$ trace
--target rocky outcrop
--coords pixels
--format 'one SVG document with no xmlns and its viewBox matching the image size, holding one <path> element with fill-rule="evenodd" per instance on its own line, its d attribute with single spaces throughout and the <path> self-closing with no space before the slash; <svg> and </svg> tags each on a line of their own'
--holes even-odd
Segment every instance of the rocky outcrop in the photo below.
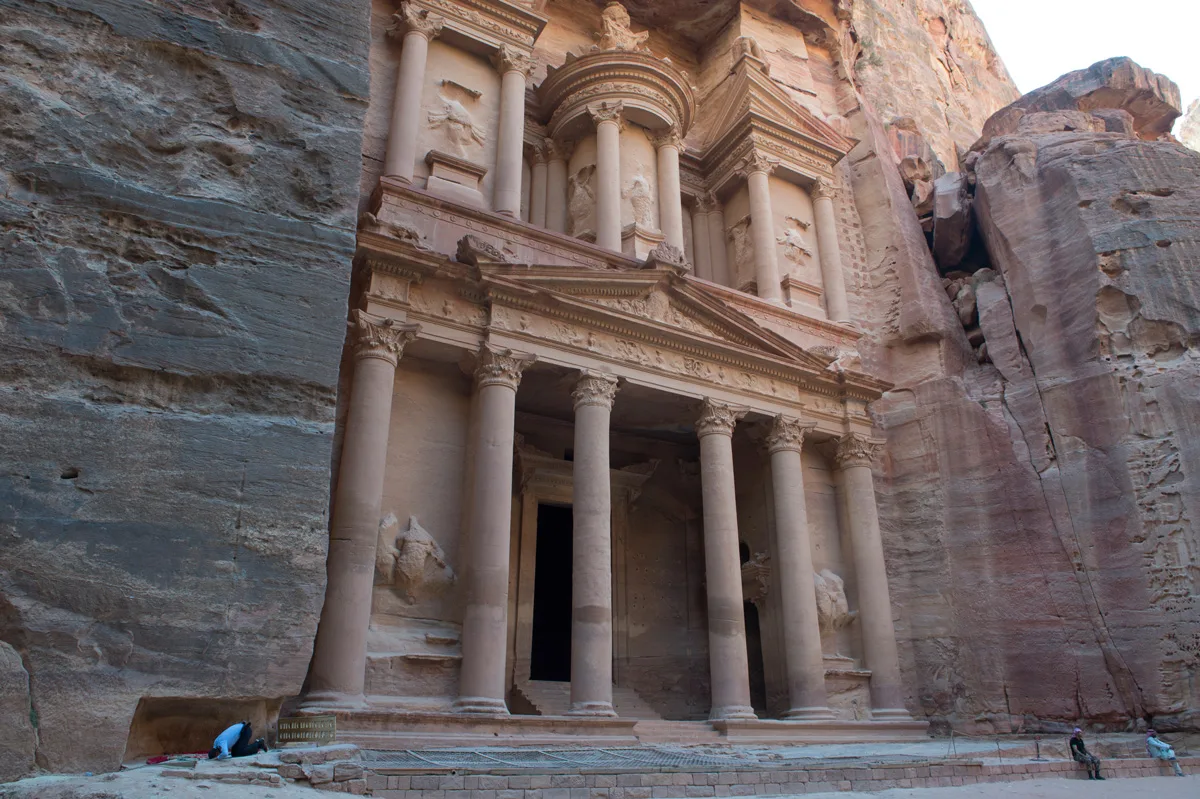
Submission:
<svg viewBox="0 0 1200 799">
<path fill-rule="evenodd" d="M 1018 93 L 982 24 L 968 4 L 951 0 L 855 0 L 848 4 L 861 51 L 855 65 L 856 82 L 882 122 L 889 124 L 906 118 L 925 138 L 943 166 L 937 172 L 958 170 L 958 151 L 965 151 L 977 138 L 981 126 L 993 112 L 1018 97 Z"/>
<path fill-rule="evenodd" d="M 37 764 L 54 771 L 112 770 L 120 763 L 132 725 L 153 724 L 156 696 L 203 707 L 210 697 L 273 700 L 299 692 L 323 596 L 327 497 L 334 395 L 343 338 L 358 182 L 361 119 L 367 92 L 367 7 L 343 2 L 281 6 L 247 0 L 212 4 L 52 0 L 7 6 L 0 29 L 0 328 L 5 367 L 0 376 L 0 462 L 0 634 L 5 686 L 27 674 L 31 707 L 5 714 L 3 778 L 32 767 L 26 719 L 36 724 Z"/>
<path fill-rule="evenodd" d="M 1200 399 L 1200 288 L 1195 253 L 1200 251 L 1200 156 L 1172 142 L 1142 140 L 1149 128 L 1120 93 L 1109 93 L 1107 101 L 1138 123 L 1112 133 L 1113 109 L 1060 109 L 1047 102 L 1012 130 L 987 141 L 973 165 L 973 212 L 992 267 L 946 280 L 961 320 L 985 349 L 981 364 L 945 368 L 930 376 L 893 375 L 901 385 L 873 408 L 888 433 L 889 464 L 880 497 L 895 601 L 902 609 L 906 657 L 917 681 L 915 698 L 929 716 L 984 729 L 1044 728 L 1085 719 L 1122 728 L 1150 718 L 1159 728 L 1194 726 L 1198 721 L 1191 676 L 1200 665 L 1200 616 L 1195 587 L 1200 541 L 1193 520 L 1200 511 Z"/>
<path fill-rule="evenodd" d="M 1179 127 L 1179 140 L 1186 146 L 1194 150 L 1200 151 L 1200 98 L 1191 103 Z"/>
</svg>

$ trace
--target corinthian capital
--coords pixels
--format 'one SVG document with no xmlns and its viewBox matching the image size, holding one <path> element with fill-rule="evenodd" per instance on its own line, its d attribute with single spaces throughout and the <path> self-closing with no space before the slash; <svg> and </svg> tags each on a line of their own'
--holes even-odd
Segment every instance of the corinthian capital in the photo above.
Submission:
<svg viewBox="0 0 1200 799">
<path fill-rule="evenodd" d="M 351 318 L 348 323 L 351 330 L 351 342 L 357 359 L 373 357 L 385 360 L 395 366 L 402 355 L 406 344 L 414 339 L 420 329 L 420 325 L 398 323 L 392 319 L 373 315 L 358 309 L 351 311 Z"/>
<path fill-rule="evenodd" d="M 575 409 L 588 405 L 595 405 L 611 409 L 618 389 L 618 378 L 613 375 L 585 369 L 581 374 L 572 393 Z"/>
<path fill-rule="evenodd" d="M 834 187 L 830 182 L 824 179 L 818 179 L 813 184 L 810 190 L 810 197 L 814 200 L 830 198 L 831 200 L 834 196 Z"/>
<path fill-rule="evenodd" d="M 610 103 L 606 101 L 586 107 L 592 119 L 594 124 L 598 126 L 604 122 L 615 122 L 619 127 L 623 127 L 623 103 L 619 101 L 614 103 Z"/>
<path fill-rule="evenodd" d="M 389 28 L 389 33 L 394 37 L 401 38 L 411 32 L 417 33 L 429 40 L 439 36 L 444 24 L 444 18 L 419 7 L 412 3 L 404 2 L 400 4 L 400 11 L 392 16 L 393 23 Z"/>
<path fill-rule="evenodd" d="M 516 353 L 508 349 L 499 349 L 485 343 L 479 352 L 475 375 L 476 383 L 479 388 L 494 385 L 504 385 L 515 391 L 519 385 L 524 368 L 536 360 L 536 356 L 530 354 Z"/>
<path fill-rule="evenodd" d="M 771 429 L 766 438 L 766 442 L 769 454 L 779 451 L 801 451 L 805 434 L 814 428 L 816 424 L 800 422 L 800 420 L 782 415 L 777 415 L 774 420 Z"/>
<path fill-rule="evenodd" d="M 883 441 L 871 439 L 856 433 L 847 433 L 838 439 L 835 455 L 835 462 L 839 468 L 846 468 L 858 466 L 870 467 L 878 457 L 883 447 Z"/>
<path fill-rule="evenodd" d="M 502 75 L 508 72 L 513 71 L 521 73 L 527 79 L 534 67 L 535 63 L 532 55 L 504 43 L 491 58 L 495 67 Z"/>
<path fill-rule="evenodd" d="M 716 196 L 713 192 L 706 192 L 696 196 L 695 209 L 697 213 L 705 214 L 720 210 L 720 203 Z"/>
<path fill-rule="evenodd" d="M 770 157 L 758 150 L 752 150 L 739 164 L 738 169 L 739 175 L 748 176 L 756 172 L 762 172 L 768 175 L 772 173 L 779 164 L 779 160 Z"/>
<path fill-rule="evenodd" d="M 743 406 L 736 406 L 706 398 L 702 406 L 701 413 L 695 425 L 697 436 L 702 438 L 708 435 L 720 435 L 731 436 L 738 420 L 744 417 L 749 409 Z"/>
<path fill-rule="evenodd" d="M 547 138 L 545 141 L 545 147 L 549 161 L 569 161 L 574 149 L 574 142 L 570 141 L 563 141 Z"/>
<path fill-rule="evenodd" d="M 673 125 L 663 130 L 650 132 L 650 141 L 656 150 L 665 146 L 672 146 L 682 151 L 682 143 L 683 139 L 677 126 Z"/>
</svg>

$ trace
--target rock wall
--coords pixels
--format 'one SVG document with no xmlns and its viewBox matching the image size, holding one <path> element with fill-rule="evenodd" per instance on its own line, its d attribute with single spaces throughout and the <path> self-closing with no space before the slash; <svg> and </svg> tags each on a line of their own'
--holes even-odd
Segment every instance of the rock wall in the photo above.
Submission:
<svg viewBox="0 0 1200 799">
<path fill-rule="evenodd" d="M 1179 132 L 1179 140 L 1186 146 L 1194 150 L 1200 151 L 1200 98 L 1191 103 L 1180 125 Z"/>
<path fill-rule="evenodd" d="M 914 681 L 912 703 L 933 719 L 980 730 L 1038 729 L 1085 720 L 1119 728 L 1150 720 L 1158 727 L 1195 727 L 1198 713 L 1200 537 L 1196 529 L 1200 363 L 1200 304 L 1200 156 L 1172 142 L 1142 140 L 1162 105 L 1126 102 L 1143 88 L 1131 84 L 1084 113 L 1065 90 L 1062 103 L 1019 104 L 1024 116 L 1012 125 L 1013 107 L 997 113 L 988 127 L 1007 132 L 980 143 L 969 178 L 975 188 L 973 214 L 992 265 L 960 279 L 972 287 L 977 309 L 955 309 L 977 319 L 986 347 L 963 362 L 964 332 L 940 326 L 927 339 L 936 340 L 942 367 L 925 374 L 896 367 L 932 345 L 896 336 L 877 321 L 872 336 L 897 387 L 873 407 L 889 441 L 880 501 L 906 672 Z M 919 302 L 948 306 L 945 295 Z"/>
<path fill-rule="evenodd" d="M 120 763 L 131 727 L 153 723 L 155 697 L 205 707 L 209 697 L 238 698 L 251 706 L 299 692 L 323 596 L 329 458 L 335 388 L 344 329 L 367 82 L 367 8 L 360 4 L 232 0 L 159 4 L 135 0 L 0 0 L 0 348 L 6 354 L 0 376 L 0 538 L 0 678 L 6 689 L 0 781 L 38 766 L 57 771 L 114 769 Z"/>
</svg>

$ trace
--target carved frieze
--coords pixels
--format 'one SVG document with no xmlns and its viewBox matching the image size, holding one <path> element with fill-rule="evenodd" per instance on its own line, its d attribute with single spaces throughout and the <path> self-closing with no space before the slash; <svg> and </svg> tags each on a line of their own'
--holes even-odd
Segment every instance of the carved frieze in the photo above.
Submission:
<svg viewBox="0 0 1200 799">
<path fill-rule="evenodd" d="M 716 401 L 707 397 L 703 402 L 700 415 L 695 425 L 697 436 L 718 435 L 731 436 L 738 421 L 745 416 L 749 408 Z"/>
<path fill-rule="evenodd" d="M 354 309 L 351 313 L 348 325 L 350 329 L 351 342 L 356 358 L 380 358 L 395 366 L 403 354 L 406 344 L 415 339 L 420 329 L 419 325 L 399 323 L 392 319 L 374 315 L 360 309 Z"/>
<path fill-rule="evenodd" d="M 457 33 L 491 48 L 498 48 L 506 44 L 518 47 L 526 51 L 532 48 L 547 20 L 526 7 L 513 3 L 494 0 L 406 0 L 405 4 L 442 18 L 445 26 L 451 28 Z"/>
</svg>

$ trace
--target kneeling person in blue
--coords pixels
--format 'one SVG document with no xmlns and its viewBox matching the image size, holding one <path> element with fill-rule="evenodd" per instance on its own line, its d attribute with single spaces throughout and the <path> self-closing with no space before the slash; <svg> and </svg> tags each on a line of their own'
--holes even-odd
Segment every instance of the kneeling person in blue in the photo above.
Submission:
<svg viewBox="0 0 1200 799">
<path fill-rule="evenodd" d="M 263 738 L 251 740 L 253 734 L 251 724 L 247 721 L 242 721 L 231 726 L 222 732 L 215 740 L 212 748 L 208 754 L 208 758 L 221 760 L 233 757 L 242 757 L 252 755 L 260 751 L 267 751 L 268 748 Z"/>
</svg>

